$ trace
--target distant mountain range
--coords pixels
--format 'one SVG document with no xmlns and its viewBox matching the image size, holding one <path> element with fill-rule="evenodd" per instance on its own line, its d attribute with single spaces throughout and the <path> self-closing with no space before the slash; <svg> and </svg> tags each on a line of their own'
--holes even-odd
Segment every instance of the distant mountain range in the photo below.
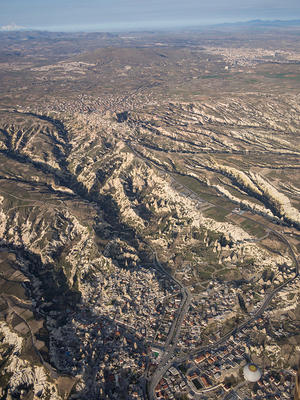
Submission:
<svg viewBox="0 0 300 400">
<path fill-rule="evenodd" d="M 252 19 L 254 20 L 240 22 L 226 23 L 222 24 L 218 24 L 219 26 L 222 25 L 272 25 L 270 26 L 276 25 L 280 25 L 284 26 L 291 25 L 299 25 L 300 23 L 300 19 L 283 20 L 279 19 L 272 20 L 256 19 Z"/>
<path fill-rule="evenodd" d="M 300 19 L 294 20 L 264 20 L 257 19 L 253 20 L 245 21 L 230 23 L 225 23 L 213 25 L 216 26 L 273 26 L 291 26 L 300 25 Z"/>
<path fill-rule="evenodd" d="M 146 29 L 143 31 L 167 31 L 196 30 L 225 29 L 233 29 L 250 28 L 261 29 L 277 27 L 289 27 L 296 26 L 300 27 L 300 19 L 292 20 L 267 20 L 255 19 L 255 20 L 232 22 L 226 23 L 222 23 L 207 25 L 201 25 L 201 24 L 193 26 L 181 27 L 165 29 L 160 28 L 154 29 Z M 31 29 L 17 25 L 13 23 L 5 26 L 0 26 L 0 33 L 3 32 L 48 32 L 47 28 L 43 29 Z M 78 32 L 83 32 L 82 30 L 78 29 Z M 128 29 L 128 31 L 135 31 L 131 29 Z M 68 33 L 68 31 L 64 31 L 63 33 Z M 72 33 L 77 32 L 72 30 Z M 92 31 L 85 31 L 88 32 Z"/>
</svg>

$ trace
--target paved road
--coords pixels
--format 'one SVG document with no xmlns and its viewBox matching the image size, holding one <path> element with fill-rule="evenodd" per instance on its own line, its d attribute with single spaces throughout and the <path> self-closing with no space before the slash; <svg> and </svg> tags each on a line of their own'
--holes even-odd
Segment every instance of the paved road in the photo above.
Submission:
<svg viewBox="0 0 300 400">
<path fill-rule="evenodd" d="M 159 364 L 153 375 L 152 375 L 147 388 L 149 398 L 152 399 L 154 398 L 153 394 L 156 386 L 166 372 L 174 362 L 174 352 L 176 348 L 181 326 L 186 313 L 187 313 L 190 303 L 190 296 L 189 292 L 185 297 L 178 314 L 175 324 L 173 324 L 169 337 L 165 346 L 165 351 Z"/>
<path fill-rule="evenodd" d="M 191 295 L 188 289 L 184 287 L 180 281 L 179 281 L 168 272 L 163 267 L 159 261 L 156 251 L 147 243 L 145 242 L 152 252 L 154 256 L 154 260 L 157 268 L 158 269 L 181 288 L 182 297 L 182 301 L 172 325 L 169 332 L 164 349 L 165 350 L 158 366 L 156 370 L 149 380 L 147 384 L 147 392 L 149 398 L 149 393 L 153 393 L 156 386 L 163 375 L 165 373 L 172 363 L 170 365 L 170 360 L 172 360 L 179 336 L 181 326 L 186 313 L 187 313 L 191 300 Z"/>
</svg>

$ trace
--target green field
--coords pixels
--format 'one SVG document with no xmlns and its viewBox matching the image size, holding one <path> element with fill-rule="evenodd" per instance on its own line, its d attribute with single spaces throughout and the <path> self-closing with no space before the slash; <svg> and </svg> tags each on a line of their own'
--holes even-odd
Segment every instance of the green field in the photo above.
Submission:
<svg viewBox="0 0 300 400">
<path fill-rule="evenodd" d="M 229 211 L 219 207 L 213 207 L 203 212 L 204 216 L 212 218 L 217 221 L 222 222 L 226 221 L 226 216 L 228 215 Z"/>
<path fill-rule="evenodd" d="M 266 232 L 261 225 L 258 224 L 253 221 L 251 221 L 247 219 L 248 220 L 244 220 L 241 224 L 241 227 L 248 232 L 254 236 L 259 238 L 265 235 L 266 233 Z"/>
</svg>

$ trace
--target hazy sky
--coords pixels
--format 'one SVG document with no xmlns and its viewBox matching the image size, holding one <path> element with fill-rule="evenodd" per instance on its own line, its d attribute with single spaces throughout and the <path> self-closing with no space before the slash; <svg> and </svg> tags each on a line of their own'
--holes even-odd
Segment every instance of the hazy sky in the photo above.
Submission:
<svg viewBox="0 0 300 400">
<path fill-rule="evenodd" d="M 111 30 L 134 29 L 185 26 L 216 23 L 241 21 L 252 19 L 300 19 L 300 0 L 0 0 L 0 25 L 3 29 L 16 26 L 49 30 Z"/>
</svg>

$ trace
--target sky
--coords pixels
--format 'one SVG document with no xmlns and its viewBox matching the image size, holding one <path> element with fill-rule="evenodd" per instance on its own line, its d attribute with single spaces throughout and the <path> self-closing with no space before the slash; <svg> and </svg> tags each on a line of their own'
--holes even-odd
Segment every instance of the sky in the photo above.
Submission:
<svg viewBox="0 0 300 400">
<path fill-rule="evenodd" d="M 113 31 L 186 27 L 190 26 L 205 25 L 228 22 L 234 22 L 258 19 L 270 20 L 277 19 L 300 19 L 300 0 L 0 0 L 0 30 L 15 30 L 20 28 L 65 31 Z"/>
</svg>

